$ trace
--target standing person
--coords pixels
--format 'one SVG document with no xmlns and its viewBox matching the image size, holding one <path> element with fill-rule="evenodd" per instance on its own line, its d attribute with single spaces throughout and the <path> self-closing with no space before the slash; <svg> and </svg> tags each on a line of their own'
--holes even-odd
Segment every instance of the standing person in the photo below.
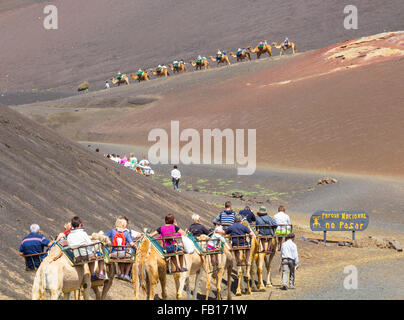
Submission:
<svg viewBox="0 0 404 320">
<path fill-rule="evenodd" d="M 25 237 L 23 239 L 20 245 L 19 253 L 21 256 L 28 255 L 36 254 L 44 252 L 44 247 L 49 247 L 50 241 L 43 236 L 39 234 L 40 228 L 38 224 L 32 224 L 30 227 L 30 233 Z M 30 258 L 26 258 L 26 270 L 34 270 L 39 267 L 40 264 L 44 257 L 44 255 L 37 255 Z"/>
<path fill-rule="evenodd" d="M 283 236 L 289 234 L 291 231 L 291 226 L 290 217 L 284 212 L 286 212 L 286 208 L 282 205 L 278 207 L 278 212 L 275 216 L 274 214 L 274 219 L 277 225 L 276 234 L 277 236 Z M 278 237 L 279 243 L 279 245 L 278 250 L 280 251 L 283 238 L 282 237 Z"/>
<path fill-rule="evenodd" d="M 110 87 L 109 83 L 107 80 L 105 84 L 105 89 L 109 89 Z"/>
<path fill-rule="evenodd" d="M 192 220 L 195 222 L 188 227 L 190 228 L 188 228 L 191 233 L 193 237 L 198 238 L 201 234 L 209 235 L 210 233 L 208 229 L 200 223 L 200 217 L 198 214 L 194 214 L 193 216 L 192 214 Z"/>
<path fill-rule="evenodd" d="M 289 286 L 289 289 L 294 289 L 295 271 L 299 265 L 299 261 L 297 247 L 294 242 L 295 236 L 292 232 L 287 236 L 287 240 L 282 244 L 281 251 L 282 263 L 281 261 L 282 271 L 282 278 L 283 284 L 282 289 L 286 291 Z"/>
<path fill-rule="evenodd" d="M 179 191 L 178 186 L 179 188 L 179 182 L 181 178 L 181 173 L 178 169 L 176 165 L 174 165 L 174 169 L 171 172 L 172 181 L 174 188 L 175 191 Z"/>
<path fill-rule="evenodd" d="M 244 210 L 240 210 L 239 214 L 243 217 L 251 224 L 251 223 L 256 221 L 256 218 L 250 207 L 248 205 L 246 206 L 245 206 Z"/>
<path fill-rule="evenodd" d="M 69 235 L 67 237 L 67 241 L 70 248 L 73 249 L 73 253 L 76 258 L 79 257 L 88 258 L 86 257 L 87 253 L 90 257 L 96 256 L 97 252 L 94 252 L 94 245 L 86 248 L 80 248 L 81 246 L 90 245 L 93 243 L 83 227 L 81 219 L 77 216 L 72 218 L 71 223 L 72 228 Z M 98 277 L 95 273 L 95 261 L 87 262 L 91 273 L 91 281 L 103 280 L 106 278 L 104 272 L 104 263 L 103 259 L 98 261 L 99 271 Z"/>
<path fill-rule="evenodd" d="M 223 211 L 212 221 L 214 225 L 221 225 L 225 228 L 223 229 L 226 230 L 226 228 L 234 223 L 235 213 L 232 209 L 232 205 L 230 201 L 226 201 L 225 204 L 225 210 Z"/>
</svg>

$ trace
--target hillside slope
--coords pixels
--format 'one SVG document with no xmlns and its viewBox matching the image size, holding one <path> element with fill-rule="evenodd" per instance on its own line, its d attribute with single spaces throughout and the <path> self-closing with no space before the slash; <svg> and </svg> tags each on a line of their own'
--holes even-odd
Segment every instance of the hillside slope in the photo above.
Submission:
<svg viewBox="0 0 404 320">
<path fill-rule="evenodd" d="M 32 283 L 31 275 L 25 273 L 23 259 L 17 255 L 21 239 L 29 232 L 29 224 L 38 223 L 46 236 L 56 235 L 63 230 L 63 224 L 75 215 L 81 216 L 88 232 L 111 229 L 117 216 L 124 215 L 130 217 L 131 225 L 137 229 L 144 227 L 155 228 L 164 223 L 164 216 L 170 212 L 175 214 L 179 225 L 186 227 L 190 224 L 192 214 L 197 213 L 205 217 L 212 215 L 215 210 L 201 202 L 185 195 L 174 192 L 149 178 L 141 176 L 108 160 L 76 143 L 70 141 L 5 107 L 0 107 L 0 271 L 2 279 L 0 286 L 0 297 L 25 298 L 24 290 L 30 290 Z"/>
<path fill-rule="evenodd" d="M 0 27 L 2 31 L 2 49 L 0 53 L 0 90 L 5 91 L 59 88 L 66 89 L 73 93 L 80 82 L 90 80 L 93 89 L 102 88 L 104 81 L 119 71 L 132 72 L 139 68 L 151 67 L 169 63 L 176 59 L 194 58 L 198 55 L 214 55 L 218 49 L 235 51 L 238 47 L 254 46 L 262 39 L 280 42 L 287 36 L 296 43 L 299 51 L 316 49 L 340 41 L 379 32 L 404 29 L 404 14 L 402 0 L 379 1 L 353 0 L 348 4 L 356 5 L 359 11 L 359 29 L 347 31 L 343 26 L 345 4 L 334 0 L 277 0 L 273 1 L 261 0 L 250 1 L 238 0 L 205 1 L 193 0 L 135 0 L 131 1 L 87 0 L 56 0 L 51 2 L 58 8 L 59 30 L 45 30 L 43 26 L 45 1 L 17 0 L 15 4 L 16 10 L 1 11 L 13 7 L 12 1 L 0 2 Z"/>
</svg>

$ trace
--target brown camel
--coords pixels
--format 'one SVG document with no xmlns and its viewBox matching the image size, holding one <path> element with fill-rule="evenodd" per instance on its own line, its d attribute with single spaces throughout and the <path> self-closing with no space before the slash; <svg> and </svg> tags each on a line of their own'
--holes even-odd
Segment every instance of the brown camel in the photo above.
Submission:
<svg viewBox="0 0 404 320">
<path fill-rule="evenodd" d="M 231 65 L 230 61 L 227 54 L 222 54 L 219 60 L 218 60 L 212 56 L 209 56 L 210 59 L 215 62 L 217 61 L 217 62 L 218 67 L 220 63 L 226 63 L 227 65 Z"/>
<path fill-rule="evenodd" d="M 132 278 L 135 296 L 136 301 L 139 299 L 139 287 L 146 295 L 147 300 L 154 300 L 154 291 L 158 281 L 160 281 L 162 293 L 162 299 L 167 299 L 166 282 L 166 261 L 154 247 L 148 236 L 144 236 L 140 241 L 136 256 L 136 261 L 132 267 Z"/>
<path fill-rule="evenodd" d="M 167 68 L 166 67 L 163 67 L 159 68 L 154 69 L 156 70 L 150 69 L 150 71 L 154 76 L 165 77 L 166 77 L 170 75 Z"/>
<path fill-rule="evenodd" d="M 228 291 L 227 299 L 231 301 L 231 276 L 233 267 L 233 263 L 234 259 L 229 245 L 226 243 L 224 243 L 224 252 L 218 255 L 218 264 L 215 268 L 210 261 L 211 255 L 202 255 L 201 257 L 203 260 L 203 267 L 206 272 L 207 277 L 206 282 L 206 299 L 208 299 L 210 290 L 211 282 L 212 278 L 216 280 L 217 300 L 221 300 L 221 285 L 223 277 L 225 270 L 227 273 L 227 293 Z M 205 241 L 209 240 L 209 237 L 205 235 L 201 235 L 198 240 L 201 240 Z M 198 280 L 196 277 L 195 282 L 195 288 Z M 196 296 L 196 292 L 194 292 L 195 298 Z"/>
<path fill-rule="evenodd" d="M 275 255 L 277 246 L 276 236 L 270 240 L 270 252 L 264 252 L 262 245 L 261 240 L 256 229 L 251 227 L 247 222 L 243 222 L 252 230 L 255 236 L 255 246 L 256 250 L 253 256 L 253 261 L 257 265 L 258 288 L 256 288 L 260 291 L 265 291 L 265 287 L 263 281 L 263 268 L 264 262 L 267 272 L 266 287 L 272 287 L 271 272 L 271 263 Z M 254 273 L 254 265 L 252 262 L 251 271 L 251 278 L 253 286 L 255 288 Z M 265 245 L 268 246 L 268 244 Z"/>
<path fill-rule="evenodd" d="M 119 87 L 121 84 L 125 84 L 129 85 L 129 77 L 125 74 L 119 79 L 114 78 L 116 77 L 112 77 L 111 80 L 112 84 L 117 84 Z"/>
<path fill-rule="evenodd" d="M 195 70 L 202 70 L 202 66 L 205 70 L 209 68 L 210 68 L 210 64 L 208 60 L 205 58 L 200 61 L 196 60 L 197 61 L 191 60 L 189 62 L 194 68 L 195 66 Z"/>
<path fill-rule="evenodd" d="M 295 54 L 297 51 L 296 47 L 294 43 L 294 42 L 289 41 L 288 45 L 285 46 L 283 42 L 281 45 L 279 45 L 275 42 L 272 43 L 272 45 L 276 48 L 280 50 L 280 56 L 281 56 L 283 52 L 287 50 L 292 49 L 292 53 Z"/>
<path fill-rule="evenodd" d="M 174 64 L 176 65 L 170 64 L 168 64 L 169 68 L 175 73 L 176 72 L 180 73 L 181 71 L 184 72 L 188 72 L 188 70 L 183 62 L 178 63 L 180 64 Z"/>
<path fill-rule="evenodd" d="M 268 53 L 269 57 L 272 57 L 272 49 L 270 45 L 268 43 L 261 48 L 260 49 L 258 45 L 254 50 L 251 46 L 248 46 L 247 49 L 252 53 L 256 53 L 257 55 L 257 59 L 259 59 L 262 54 Z"/>
<path fill-rule="evenodd" d="M 252 264 L 259 249 L 257 238 L 253 231 L 253 235 L 251 238 L 251 245 L 249 255 L 249 265 L 241 266 L 237 266 L 238 283 L 236 293 L 237 297 L 242 295 L 241 286 L 244 278 L 243 273 L 243 268 L 245 277 L 246 275 L 247 290 L 246 294 L 251 296 L 251 290 L 250 281 L 252 278 L 253 271 Z M 241 261 L 246 261 L 246 250 L 240 250 L 240 257 Z M 251 228 L 247 221 L 243 220 L 241 224 L 245 225 L 251 229 Z M 230 242 L 231 244 L 231 239 Z"/>
<path fill-rule="evenodd" d="M 145 72 L 140 76 L 136 75 L 132 73 L 131 75 L 132 79 L 136 81 L 137 79 L 140 83 L 142 81 L 146 81 L 150 80 L 147 72 Z"/>
<path fill-rule="evenodd" d="M 241 50 L 243 51 L 238 55 L 232 52 L 228 53 L 234 58 L 237 58 L 237 62 L 242 61 L 246 59 L 249 59 L 247 60 L 251 61 L 251 57 L 249 52 L 245 50 Z"/>
</svg>

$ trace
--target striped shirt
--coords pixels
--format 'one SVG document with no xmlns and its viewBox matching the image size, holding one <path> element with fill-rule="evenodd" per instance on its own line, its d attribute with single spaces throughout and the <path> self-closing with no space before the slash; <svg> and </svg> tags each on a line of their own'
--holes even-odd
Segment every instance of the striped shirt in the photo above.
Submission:
<svg viewBox="0 0 404 320">
<path fill-rule="evenodd" d="M 235 212 L 232 210 L 224 210 L 213 220 L 213 224 L 220 224 L 225 226 L 234 224 L 234 222 Z"/>
</svg>

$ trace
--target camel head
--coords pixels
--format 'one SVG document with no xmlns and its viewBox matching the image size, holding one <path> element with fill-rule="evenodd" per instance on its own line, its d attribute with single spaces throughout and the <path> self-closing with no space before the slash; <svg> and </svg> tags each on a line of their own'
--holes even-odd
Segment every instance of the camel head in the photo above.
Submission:
<svg viewBox="0 0 404 320">
<path fill-rule="evenodd" d="M 133 80 L 138 80 L 138 76 L 136 76 L 136 75 L 132 73 L 131 76 Z"/>
<path fill-rule="evenodd" d="M 91 240 L 95 241 L 99 241 L 103 243 L 105 245 L 111 245 L 111 243 L 110 238 L 104 235 L 103 231 L 99 231 L 98 233 L 93 233 L 91 236 Z"/>
<path fill-rule="evenodd" d="M 229 55 L 233 57 L 233 58 L 237 58 L 237 55 L 233 52 L 229 52 Z"/>
<path fill-rule="evenodd" d="M 168 64 L 168 66 L 173 72 L 174 70 L 174 68 L 172 64 Z"/>
<path fill-rule="evenodd" d="M 191 65 L 195 67 L 196 66 L 196 62 L 194 60 L 190 60 L 189 62 Z"/>
</svg>

